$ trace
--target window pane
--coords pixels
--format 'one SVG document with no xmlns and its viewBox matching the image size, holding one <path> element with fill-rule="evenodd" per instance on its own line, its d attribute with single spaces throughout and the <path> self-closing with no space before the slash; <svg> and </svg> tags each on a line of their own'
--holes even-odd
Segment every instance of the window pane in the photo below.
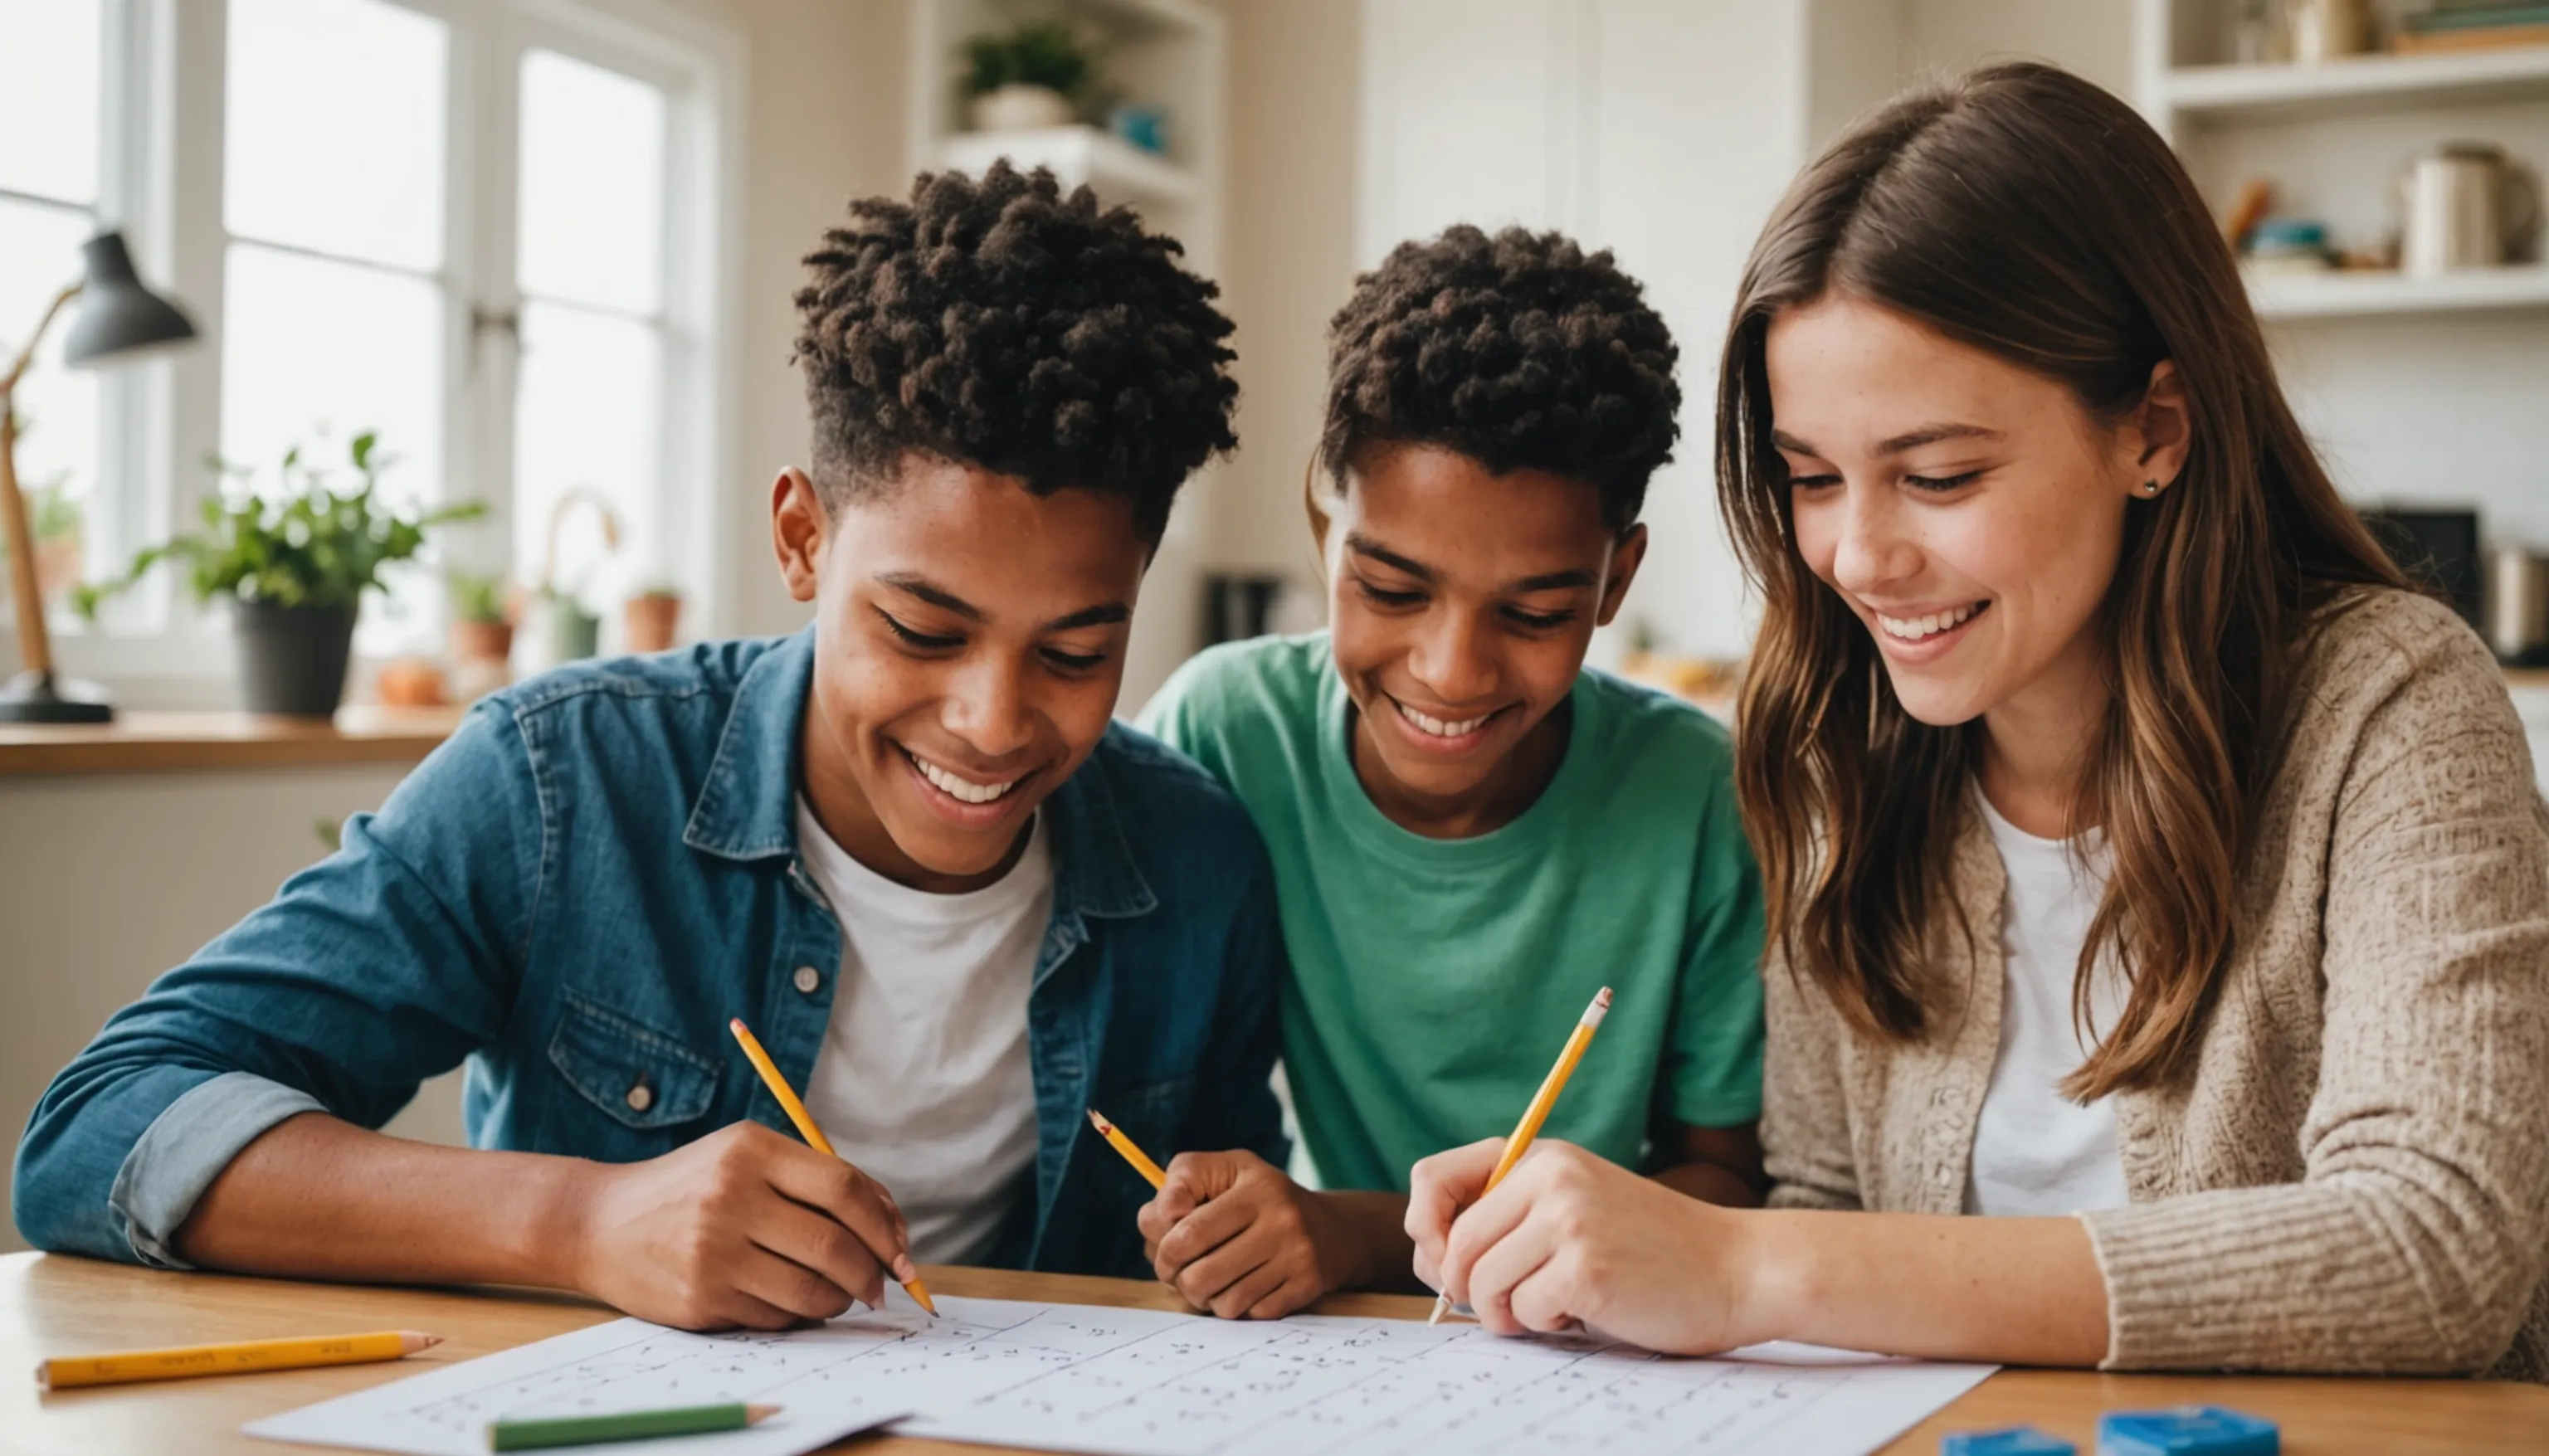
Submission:
<svg viewBox="0 0 2549 1456">
<path fill-rule="evenodd" d="M 663 200 L 667 99 L 662 91 L 626 76 L 536 48 L 525 53 L 521 69 L 519 280 L 525 293 L 637 313 L 652 313 L 661 306 Z"/>
<path fill-rule="evenodd" d="M 589 609 L 601 610 L 661 570 L 658 531 L 661 343 L 655 330 L 639 322 L 532 301 L 521 311 L 523 345 L 517 422 L 515 518 L 517 573 L 524 584 L 540 584 L 552 510 L 569 490 L 579 487 L 606 501 L 622 528 L 619 551 L 606 559 L 601 533 L 587 510 L 569 516 L 560 538 L 556 585 L 580 596 Z"/>
<path fill-rule="evenodd" d="M 436 268 L 442 257 L 445 93 L 447 31 L 441 22 L 379 0 L 230 0 L 226 152 L 226 219 L 233 233 L 421 270 Z"/>
<path fill-rule="evenodd" d="M 95 202 L 98 176 L 102 41 L 100 0 L 0 0 L 0 188 L 85 204 Z M 0 324 L 0 329 L 19 327 L 14 318 Z"/>
<path fill-rule="evenodd" d="M 275 465 L 296 442 L 325 464 L 341 461 L 351 435 L 377 430 L 383 451 L 399 458 L 382 479 L 383 498 L 403 506 L 442 500 L 442 307 L 438 289 L 426 280 L 236 243 L 229 249 L 223 356 L 222 454 L 226 460 L 254 468 L 259 490 L 276 489 Z M 394 572 L 396 591 L 388 602 L 367 607 L 358 647 L 383 652 L 431 636 L 438 592 L 424 571 Z"/>
<path fill-rule="evenodd" d="M 23 430 L 17 455 L 22 487 L 33 494 L 30 512 L 50 577 L 70 569 L 58 553 L 77 554 L 74 546 L 43 550 L 48 541 L 86 539 L 78 514 L 95 482 L 99 443 L 97 375 L 64 369 L 60 353 L 72 319 L 66 315 L 53 328 L 15 396 Z M 58 290 L 80 274 L 79 246 L 94 230 L 86 213 L 0 199 L 0 369 L 4 371 Z"/>
</svg>

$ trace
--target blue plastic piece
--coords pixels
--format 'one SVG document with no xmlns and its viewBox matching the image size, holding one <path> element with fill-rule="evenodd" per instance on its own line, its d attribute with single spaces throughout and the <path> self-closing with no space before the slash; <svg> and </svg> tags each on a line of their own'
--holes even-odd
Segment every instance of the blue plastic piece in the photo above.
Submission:
<svg viewBox="0 0 2549 1456">
<path fill-rule="evenodd" d="M 2159 1410 L 2112 1412 L 2100 1418 L 2098 1456 L 2280 1456 L 2280 1429 L 2271 1421 L 2219 1407 L 2184 1407 Z"/>
<path fill-rule="evenodd" d="M 2016 1426 L 1990 1430 L 1949 1433 L 1941 1441 L 1940 1456 L 2076 1456 L 2077 1449 L 2074 1443 L 2030 1426 Z"/>
</svg>

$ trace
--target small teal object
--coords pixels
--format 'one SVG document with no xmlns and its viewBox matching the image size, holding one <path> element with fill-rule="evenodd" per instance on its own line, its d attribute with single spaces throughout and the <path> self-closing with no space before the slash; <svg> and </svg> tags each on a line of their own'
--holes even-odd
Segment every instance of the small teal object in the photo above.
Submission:
<svg viewBox="0 0 2549 1456">
<path fill-rule="evenodd" d="M 2219 1407 L 2184 1407 L 2161 1410 L 2111 1412 L 2100 1418 L 2097 1456 L 2280 1456 L 2279 1429 L 2273 1422 Z"/>
<path fill-rule="evenodd" d="M 1948 1433 L 1941 1441 L 1940 1456 L 2077 1456 L 2075 1443 L 2030 1426 L 2014 1426 L 1982 1431 Z"/>
</svg>

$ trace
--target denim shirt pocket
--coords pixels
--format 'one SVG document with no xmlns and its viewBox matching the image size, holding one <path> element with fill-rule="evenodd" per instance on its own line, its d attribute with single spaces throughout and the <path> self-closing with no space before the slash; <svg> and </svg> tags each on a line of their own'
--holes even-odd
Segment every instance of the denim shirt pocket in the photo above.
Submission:
<svg viewBox="0 0 2549 1456">
<path fill-rule="evenodd" d="M 569 993 L 563 999 L 563 1013 L 548 1047 L 548 1059 L 571 1087 L 631 1137 L 614 1139 L 634 1156 L 652 1155 L 685 1138 L 660 1136 L 705 1117 L 711 1107 L 719 1075 L 715 1065 L 684 1046 L 678 1038 Z M 612 1149 L 594 1149 L 600 1156 L 611 1157 Z"/>
</svg>

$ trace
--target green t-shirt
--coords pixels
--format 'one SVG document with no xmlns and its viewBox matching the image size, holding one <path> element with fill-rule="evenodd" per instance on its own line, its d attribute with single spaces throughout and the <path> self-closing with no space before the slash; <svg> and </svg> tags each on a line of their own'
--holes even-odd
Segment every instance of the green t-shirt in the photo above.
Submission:
<svg viewBox="0 0 2549 1456">
<path fill-rule="evenodd" d="M 1432 840 L 1397 826 L 1372 805 L 1349 759 L 1351 706 L 1323 634 L 1225 644 L 1186 663 L 1144 711 L 1143 726 L 1199 761 L 1244 800 L 1270 849 L 1292 972 L 1282 998 L 1284 1067 L 1305 1144 L 1324 1187 L 1406 1191 L 1412 1162 L 1453 1145 L 1509 1133 L 1597 988 L 1613 986 L 1616 1002 L 1544 1131 L 1628 1166 L 1641 1166 L 1654 1120 L 1723 1128 L 1758 1118 L 1762 1051 L 1759 879 L 1737 816 L 1728 734 L 1691 705 L 1590 670 L 1578 675 L 1564 759 L 1542 797 L 1509 824 L 1475 839 Z"/>
</svg>

